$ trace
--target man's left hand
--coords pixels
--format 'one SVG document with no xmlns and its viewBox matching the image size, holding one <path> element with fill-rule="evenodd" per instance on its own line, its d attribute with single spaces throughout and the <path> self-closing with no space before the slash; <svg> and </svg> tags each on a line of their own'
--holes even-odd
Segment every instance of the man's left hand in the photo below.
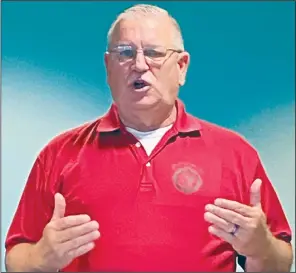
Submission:
<svg viewBox="0 0 296 273">
<path fill-rule="evenodd" d="M 235 251 L 241 255 L 248 257 L 262 257 L 269 247 L 272 241 L 273 237 L 267 225 L 266 217 L 261 206 L 261 197 L 260 190 L 262 182 L 260 179 L 256 179 L 251 186 L 250 206 L 234 201 L 223 199 L 216 199 L 214 204 L 209 204 L 205 207 L 206 211 L 204 216 L 206 221 L 210 223 L 209 232 L 231 244 Z"/>
</svg>

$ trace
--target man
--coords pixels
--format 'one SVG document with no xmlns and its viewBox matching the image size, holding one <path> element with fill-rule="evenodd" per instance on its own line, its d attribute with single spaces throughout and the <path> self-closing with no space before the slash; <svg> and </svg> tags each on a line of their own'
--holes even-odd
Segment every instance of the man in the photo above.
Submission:
<svg viewBox="0 0 296 273">
<path fill-rule="evenodd" d="M 289 271 L 292 261 L 291 232 L 278 198 L 264 170 L 257 153 L 246 141 L 235 133 L 189 115 L 178 97 L 179 87 L 184 84 L 189 63 L 189 53 L 184 50 L 182 38 L 178 24 L 165 10 L 149 5 L 137 5 L 122 13 L 113 24 L 108 34 L 108 52 L 104 55 L 107 75 L 114 102 L 109 112 L 97 120 L 66 132 L 55 138 L 42 150 L 32 169 L 6 239 L 6 264 L 8 271 L 132 271 L 235 271 L 236 257 L 246 271 Z"/>
</svg>

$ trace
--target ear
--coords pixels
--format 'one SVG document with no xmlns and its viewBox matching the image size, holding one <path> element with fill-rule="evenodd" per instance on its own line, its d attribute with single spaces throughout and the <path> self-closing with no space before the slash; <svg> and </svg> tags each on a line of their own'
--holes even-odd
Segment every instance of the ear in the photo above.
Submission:
<svg viewBox="0 0 296 273">
<path fill-rule="evenodd" d="M 106 52 L 105 51 L 104 57 L 104 61 L 106 72 L 106 80 L 108 84 L 109 86 L 110 84 L 110 77 L 112 73 L 110 73 L 111 71 L 111 57 L 110 53 Z"/>
<path fill-rule="evenodd" d="M 106 68 L 107 74 L 109 70 L 110 55 L 108 52 L 105 52 L 104 57 L 104 63 Z"/>
<path fill-rule="evenodd" d="M 186 78 L 187 73 L 190 61 L 190 54 L 187 52 L 181 52 L 183 53 L 179 53 L 179 58 L 178 62 L 179 70 L 179 85 L 182 86 L 185 84 Z"/>
</svg>

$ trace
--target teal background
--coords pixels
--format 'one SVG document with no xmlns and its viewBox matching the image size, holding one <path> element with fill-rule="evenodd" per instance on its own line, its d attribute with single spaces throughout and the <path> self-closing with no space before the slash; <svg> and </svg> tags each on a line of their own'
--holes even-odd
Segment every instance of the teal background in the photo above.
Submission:
<svg viewBox="0 0 296 273">
<path fill-rule="evenodd" d="M 181 91 L 181 98 L 185 103 L 188 111 L 197 116 L 238 131 L 245 136 L 258 149 L 285 208 L 290 223 L 294 232 L 295 220 L 295 136 L 294 129 L 295 81 L 295 2 L 144 2 L 151 3 L 167 9 L 180 23 L 183 33 L 186 48 L 191 54 L 191 63 L 186 84 Z M 40 149 L 54 136 L 62 131 L 103 114 L 109 107 L 111 100 L 106 81 L 103 54 L 106 47 L 106 34 L 117 13 L 137 2 L 29 2 L 2 2 L 2 5 L 2 186 L 2 254 L 4 250 L 3 241 L 31 166 Z"/>
</svg>

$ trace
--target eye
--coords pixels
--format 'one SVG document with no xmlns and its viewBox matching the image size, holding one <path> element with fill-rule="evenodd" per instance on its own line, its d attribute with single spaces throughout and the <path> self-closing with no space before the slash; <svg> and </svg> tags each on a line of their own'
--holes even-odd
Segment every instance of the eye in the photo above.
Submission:
<svg viewBox="0 0 296 273">
<path fill-rule="evenodd" d="M 144 54 L 146 56 L 152 58 L 158 58 L 163 57 L 165 56 L 165 52 L 163 50 L 153 49 L 145 49 Z"/>
<path fill-rule="evenodd" d="M 120 57 L 125 58 L 132 58 L 134 55 L 134 50 L 132 48 L 128 47 L 123 47 L 119 48 L 118 52 Z"/>
</svg>

